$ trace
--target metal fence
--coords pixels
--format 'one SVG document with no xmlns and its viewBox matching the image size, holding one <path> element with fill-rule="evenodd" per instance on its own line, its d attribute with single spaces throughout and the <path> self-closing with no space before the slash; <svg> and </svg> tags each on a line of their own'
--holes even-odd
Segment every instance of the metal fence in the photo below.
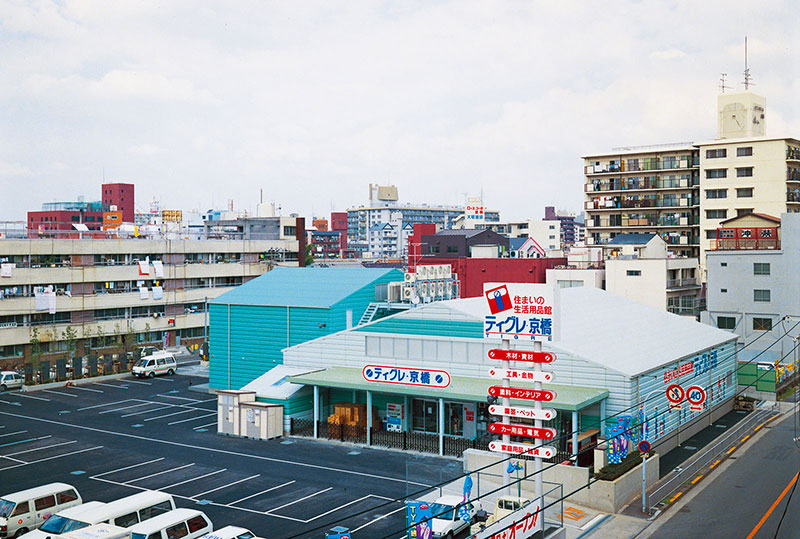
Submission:
<svg viewBox="0 0 800 539">
<path fill-rule="evenodd" d="M 373 427 L 370 445 L 435 454 L 439 454 L 439 436 L 434 434 L 415 432 L 390 432 Z M 367 443 L 367 427 L 329 423 L 325 421 L 319 421 L 317 427 L 318 437 L 333 440 L 363 444 Z M 443 440 L 444 455 L 460 457 L 467 448 L 488 450 L 488 442 L 456 437 L 445 436 Z M 314 437 L 314 423 L 312 419 L 292 418 L 290 422 L 290 434 L 298 436 Z"/>
</svg>

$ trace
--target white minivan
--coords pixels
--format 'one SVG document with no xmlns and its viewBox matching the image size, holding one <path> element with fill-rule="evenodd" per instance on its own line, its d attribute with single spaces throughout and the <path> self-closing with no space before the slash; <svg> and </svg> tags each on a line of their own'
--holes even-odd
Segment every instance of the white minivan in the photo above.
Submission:
<svg viewBox="0 0 800 539">
<path fill-rule="evenodd" d="M 201 539 L 252 539 L 257 536 L 248 529 L 236 526 L 232 526 L 228 525 L 218 530 L 215 530 L 202 536 Z"/>
<path fill-rule="evenodd" d="M 15 537 L 37 528 L 52 515 L 59 511 L 82 503 L 81 496 L 75 488 L 65 483 L 52 483 L 6 495 L 0 497 L 0 538 Z"/>
<path fill-rule="evenodd" d="M 135 525 L 130 528 L 132 539 L 193 539 L 198 538 L 212 531 L 213 526 L 210 520 L 203 512 L 193 509 L 179 508 Z"/>
<path fill-rule="evenodd" d="M 45 539 L 49 536 L 66 533 L 101 523 L 105 523 L 124 528 L 128 528 L 138 523 L 168 512 L 175 508 L 174 498 L 169 494 L 158 491 L 143 491 L 108 503 L 96 502 L 91 502 L 72 509 L 70 513 L 60 512 L 54 515 L 38 530 L 32 531 L 25 534 L 24 539 Z M 94 505 L 84 511 L 80 508 L 90 504 Z M 50 531 L 62 527 L 65 531 Z"/>
<path fill-rule="evenodd" d="M 131 371 L 133 375 L 140 377 L 152 377 L 163 374 L 172 375 L 177 371 L 177 363 L 175 357 L 170 353 L 162 351 L 142 358 L 134 365 Z"/>
</svg>

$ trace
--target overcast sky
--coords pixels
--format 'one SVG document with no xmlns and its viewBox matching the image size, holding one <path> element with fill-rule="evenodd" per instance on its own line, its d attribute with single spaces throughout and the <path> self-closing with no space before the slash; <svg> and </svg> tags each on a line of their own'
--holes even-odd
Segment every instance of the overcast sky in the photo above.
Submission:
<svg viewBox="0 0 800 539">
<path fill-rule="evenodd" d="M 156 196 L 164 208 L 195 209 L 223 208 L 231 198 L 237 209 L 254 209 L 260 193 L 289 212 L 321 216 L 367 202 L 368 183 L 396 184 L 403 202 L 463 203 L 465 196 L 483 194 L 487 207 L 500 210 L 503 218 L 540 218 L 545 204 L 581 212 L 583 187 L 581 155 L 620 146 L 714 139 L 719 72 L 727 72 L 731 87 L 741 91 L 744 35 L 749 35 L 749 62 L 757 92 L 767 97 L 767 134 L 800 137 L 800 77 L 800 12 L 793 1 L 661 2 L 657 1 L 581 2 L 400 1 L 391 2 L 323 1 L 254 2 L 2 0 L 0 12 L 0 220 L 24 220 L 26 211 L 51 200 L 99 199 L 102 179 L 136 183 L 137 206 L 143 209 Z"/>
</svg>

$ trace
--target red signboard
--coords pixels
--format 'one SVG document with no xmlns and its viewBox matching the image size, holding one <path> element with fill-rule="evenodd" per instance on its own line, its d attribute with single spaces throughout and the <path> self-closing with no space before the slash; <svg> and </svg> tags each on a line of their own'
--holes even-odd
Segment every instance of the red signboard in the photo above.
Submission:
<svg viewBox="0 0 800 539">
<path fill-rule="evenodd" d="M 551 458 L 555 456 L 556 452 L 556 448 L 551 446 L 537 446 L 526 444 L 512 442 L 508 443 L 496 440 L 489 443 L 489 447 L 490 451 L 500 452 L 512 454 L 524 454 L 531 456 L 545 458 Z"/>
<path fill-rule="evenodd" d="M 499 423 L 490 423 L 488 427 L 489 431 L 496 434 L 516 436 L 549 440 L 555 438 L 556 434 L 556 430 L 549 427 L 539 428 L 526 425 L 522 425 Z"/>
<path fill-rule="evenodd" d="M 490 349 L 488 353 L 488 358 L 499 360 L 521 361 L 537 363 L 552 363 L 556 358 L 555 354 L 547 352 L 539 352 L 497 349 Z"/>
<path fill-rule="evenodd" d="M 554 400 L 556 397 L 556 392 L 551 390 L 543 390 L 495 386 L 490 386 L 488 391 L 491 396 L 502 397 L 549 402 Z"/>
</svg>

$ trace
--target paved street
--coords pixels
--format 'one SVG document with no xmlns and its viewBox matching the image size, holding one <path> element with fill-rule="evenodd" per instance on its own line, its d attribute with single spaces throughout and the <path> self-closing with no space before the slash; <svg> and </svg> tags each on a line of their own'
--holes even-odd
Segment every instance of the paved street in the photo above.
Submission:
<svg viewBox="0 0 800 539">
<path fill-rule="evenodd" d="M 301 439 L 258 441 L 216 435 L 216 398 L 188 390 L 189 385 L 207 381 L 199 376 L 180 375 L 143 380 L 131 378 L 27 393 L 9 392 L 0 397 L 0 494 L 59 480 L 75 485 L 85 500 L 109 501 L 149 488 L 171 493 L 179 506 L 203 508 L 217 528 L 231 524 L 245 526 L 263 538 L 320 537 L 333 524 L 346 525 L 363 537 L 399 537 L 404 526 L 402 504 L 393 500 L 460 473 L 460 461 Z"/>
<path fill-rule="evenodd" d="M 791 487 L 779 502 L 775 503 L 800 469 L 800 450 L 792 440 L 795 436 L 794 423 L 790 413 L 787 418 L 765 427 L 766 433 L 743 453 L 732 457 L 732 463 L 676 512 L 674 508 L 666 515 L 667 519 L 650 537 L 657 539 L 672 539 L 678 537 L 736 537 L 758 539 L 773 538 L 788 500 L 789 506 L 777 537 L 787 539 L 796 538 L 800 529 L 800 493 L 796 493 L 790 500 Z M 763 523 L 754 535 L 749 535 L 763 518 Z"/>
</svg>

